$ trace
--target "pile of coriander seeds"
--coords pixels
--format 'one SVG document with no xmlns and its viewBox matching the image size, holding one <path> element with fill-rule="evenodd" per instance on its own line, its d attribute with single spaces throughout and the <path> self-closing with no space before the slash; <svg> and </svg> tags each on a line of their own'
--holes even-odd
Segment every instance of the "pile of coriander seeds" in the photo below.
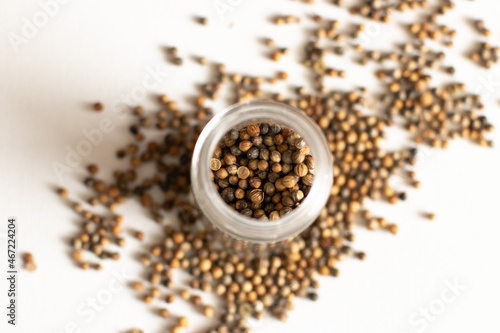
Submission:
<svg viewBox="0 0 500 333">
<path fill-rule="evenodd" d="M 190 110 L 180 110 L 175 100 L 166 95 L 159 99 L 158 110 L 148 112 L 141 106 L 134 106 L 130 141 L 115 154 L 124 164 L 109 177 L 91 167 L 84 182 L 92 194 L 71 206 L 81 218 L 81 230 L 73 236 L 74 259 L 81 268 L 106 269 L 106 260 L 119 260 L 119 247 L 126 245 L 123 224 L 134 228 L 138 239 L 148 239 L 148 235 L 141 233 L 141 227 L 117 213 L 120 205 L 136 198 L 163 231 L 162 239 L 152 246 L 145 246 L 140 259 L 148 279 L 142 280 L 143 272 L 138 272 L 133 291 L 162 317 L 176 318 L 170 330 L 178 333 L 191 325 L 184 314 L 174 312 L 171 303 L 189 301 L 197 311 L 218 321 L 207 333 L 247 333 L 252 331 L 247 319 L 269 316 L 285 321 L 297 297 L 305 297 L 313 301 L 318 298 L 319 276 L 339 276 L 338 264 L 349 257 L 364 259 L 366 254 L 353 248 L 356 228 L 385 231 L 396 234 L 399 226 L 381 216 L 377 216 L 363 206 L 366 200 L 379 200 L 394 204 L 407 199 L 406 189 L 391 186 L 391 177 L 401 174 L 408 186 L 421 187 L 416 173 L 411 167 L 417 163 L 418 146 L 423 145 L 445 150 L 455 138 L 467 139 L 482 146 L 493 146 L 487 135 L 494 129 L 486 117 L 480 96 L 469 91 L 465 84 L 456 81 L 443 85 L 435 83 L 432 73 L 443 72 L 453 79 L 454 67 L 447 62 L 446 53 L 453 52 L 453 41 L 461 37 L 453 29 L 436 23 L 454 7 L 451 0 L 442 1 L 438 7 L 429 6 L 427 2 L 397 0 L 390 6 L 381 6 L 381 1 L 367 1 L 358 8 L 351 8 L 351 13 L 390 24 L 400 11 L 417 9 L 425 12 L 424 18 L 400 26 L 410 27 L 411 36 L 394 48 L 365 50 L 358 39 L 364 28 L 359 24 L 355 34 L 346 33 L 344 27 L 354 22 L 339 22 L 334 17 L 312 16 L 313 30 L 306 28 L 308 40 L 303 46 L 303 63 L 313 78 L 312 83 L 304 78 L 304 86 L 293 88 L 294 96 L 287 98 L 266 86 L 287 79 L 288 74 L 281 69 L 277 74 L 265 77 L 229 72 L 223 64 L 210 64 L 216 72 L 202 87 L 203 93 L 195 98 Z M 221 99 L 224 86 L 230 89 L 234 103 L 261 98 L 287 103 L 298 108 L 315 121 L 324 132 L 334 159 L 334 180 L 328 201 L 315 223 L 292 240 L 265 252 L 253 252 L 241 244 L 219 239 L 218 235 L 201 221 L 201 213 L 191 198 L 190 162 L 197 139 L 213 112 L 206 100 Z M 247 165 L 248 170 L 232 167 L 241 155 L 247 159 L 255 142 L 236 132 L 228 133 L 226 138 L 235 140 L 234 144 L 223 143 L 211 162 L 215 185 L 219 188 L 222 197 L 237 210 L 252 217 L 273 219 L 294 202 L 292 191 L 268 210 L 264 204 L 267 182 L 257 186 L 265 193 L 255 192 L 262 206 L 252 210 L 252 198 L 248 199 L 251 179 L 261 180 L 258 175 L 265 166 L 272 172 L 272 151 L 267 161 L 258 151 L 256 169 Z M 336 69 L 327 65 L 329 56 L 350 57 L 354 64 L 373 64 L 377 69 L 372 73 L 386 90 L 381 96 L 361 86 L 351 90 L 327 88 L 326 80 L 340 80 L 349 75 L 349 70 Z M 386 129 L 400 122 L 412 136 L 412 143 L 403 148 L 387 151 L 381 148 L 381 142 L 386 140 Z M 294 142 L 291 147 L 300 151 L 299 162 L 307 167 L 308 173 L 299 169 L 297 174 L 313 175 L 313 159 Z M 487 43 L 474 61 L 490 61 L 489 65 L 495 66 L 495 50 Z M 276 56 L 273 60 L 278 61 L 289 49 L 267 38 L 266 44 Z M 177 268 L 190 274 L 188 285 L 176 286 L 172 277 Z M 201 297 L 204 293 L 214 293 L 224 301 L 222 307 L 205 304 Z M 154 166 L 155 172 L 140 178 L 140 170 L 147 164 Z M 308 5 L 304 4 L 304 17 L 293 22 L 299 24 L 310 19 Z M 92 206 L 103 206 L 109 209 L 109 215 L 95 213 Z M 432 39 L 441 40 L 446 51 L 427 44 Z M 294 153 L 279 152 L 281 161 L 293 159 Z M 307 196 L 307 184 L 303 184 L 294 195 Z M 242 195 L 238 188 L 243 189 L 247 208 L 236 199 Z M 253 144 L 249 147 L 239 147 L 244 140 Z M 208 59 L 200 57 L 200 64 L 207 65 Z M 200 66 L 184 61 L 181 66 Z M 248 187 L 239 183 L 246 176 Z M 163 196 L 153 195 L 158 189 Z M 282 133 L 284 143 L 289 136 Z M 335 1 L 341 7 L 344 1 Z"/>
<path fill-rule="evenodd" d="M 220 140 L 210 162 L 211 176 L 223 200 L 231 207 L 246 216 L 261 220 L 276 220 L 289 213 L 300 204 L 308 194 L 314 181 L 314 160 L 305 141 L 297 132 L 274 123 L 262 122 L 250 124 L 238 130 L 232 129 Z"/>
</svg>

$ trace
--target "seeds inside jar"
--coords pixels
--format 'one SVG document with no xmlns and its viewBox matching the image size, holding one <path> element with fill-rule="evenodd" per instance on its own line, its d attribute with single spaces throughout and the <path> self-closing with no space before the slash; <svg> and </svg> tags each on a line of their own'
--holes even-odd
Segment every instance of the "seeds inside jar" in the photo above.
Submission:
<svg viewBox="0 0 500 333">
<path fill-rule="evenodd" d="M 225 203 L 242 214 L 261 220 L 276 220 L 288 213 L 300 205 L 310 191 L 314 177 L 314 159 L 309 153 L 309 148 L 300 134 L 277 124 L 264 122 L 251 124 L 238 130 L 232 129 L 220 140 L 210 162 L 210 166 L 215 186 Z"/>
</svg>

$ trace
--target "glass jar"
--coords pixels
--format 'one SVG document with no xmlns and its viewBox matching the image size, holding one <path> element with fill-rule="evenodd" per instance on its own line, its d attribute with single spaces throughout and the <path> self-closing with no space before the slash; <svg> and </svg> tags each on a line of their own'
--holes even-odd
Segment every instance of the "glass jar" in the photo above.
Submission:
<svg viewBox="0 0 500 333">
<path fill-rule="evenodd" d="M 331 152 L 323 132 L 311 118 L 297 108 L 281 103 L 264 100 L 253 100 L 248 102 L 232 105 L 214 116 L 205 127 L 199 137 L 194 150 L 191 169 L 192 190 L 196 201 L 204 217 L 218 230 L 240 241 L 255 243 L 270 243 L 279 242 L 299 234 L 314 222 L 327 202 L 330 193 L 333 180 L 333 164 Z M 246 216 L 238 212 L 225 203 L 216 189 L 210 175 L 210 161 L 219 142 L 228 131 L 234 128 L 239 129 L 252 123 L 262 122 L 276 123 L 283 127 L 289 128 L 300 134 L 306 142 L 315 161 L 314 181 L 309 193 L 298 207 L 276 221 L 261 221 Z"/>
</svg>

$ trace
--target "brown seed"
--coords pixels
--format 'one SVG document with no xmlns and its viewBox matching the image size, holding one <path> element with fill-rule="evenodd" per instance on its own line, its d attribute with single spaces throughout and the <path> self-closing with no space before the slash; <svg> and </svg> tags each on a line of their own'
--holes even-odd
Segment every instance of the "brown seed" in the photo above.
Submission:
<svg viewBox="0 0 500 333">
<path fill-rule="evenodd" d="M 156 287 L 151 289 L 151 296 L 155 298 L 157 298 L 161 297 L 161 293 L 160 289 Z"/>
<path fill-rule="evenodd" d="M 155 272 L 153 273 L 152 273 L 149 280 L 153 285 L 157 285 L 161 282 L 162 278 L 160 273 L 159 272 Z"/>
<path fill-rule="evenodd" d="M 186 289 L 182 289 L 179 293 L 180 297 L 185 300 L 189 300 L 190 296 L 191 298 L 190 292 Z"/>
<path fill-rule="evenodd" d="M 200 57 L 198 60 L 201 65 L 206 65 L 208 62 L 208 60 L 204 57 Z"/>
<path fill-rule="evenodd" d="M 158 310 L 159 315 L 163 318 L 168 318 L 170 317 L 170 313 L 168 309 L 164 308 L 162 308 Z"/>
<path fill-rule="evenodd" d="M 209 271 L 212 265 L 212 261 L 211 263 L 210 259 L 204 259 L 200 261 L 199 268 L 202 272 L 206 272 Z"/>
<path fill-rule="evenodd" d="M 178 49 L 176 47 L 172 47 L 168 49 L 169 54 L 172 56 L 176 57 L 178 54 Z"/>
<path fill-rule="evenodd" d="M 388 230 L 393 234 L 397 234 L 398 230 L 398 226 L 395 224 L 389 224 L 387 227 Z"/>
<path fill-rule="evenodd" d="M 131 283 L 132 288 L 137 291 L 142 291 L 144 288 L 144 286 L 142 282 L 138 281 Z"/>
<path fill-rule="evenodd" d="M 270 39 L 266 39 L 265 42 L 266 46 L 270 48 L 271 48 L 275 47 L 275 43 L 274 40 Z"/>
<path fill-rule="evenodd" d="M 203 313 L 206 317 L 211 318 L 215 315 L 215 310 L 213 306 L 208 305 L 203 307 Z"/>
<path fill-rule="evenodd" d="M 265 160 L 260 160 L 258 163 L 257 167 L 260 171 L 264 171 L 268 169 L 269 165 L 269 163 Z"/>
<path fill-rule="evenodd" d="M 185 239 L 184 234 L 181 232 L 176 232 L 172 235 L 172 239 L 175 244 L 181 244 Z"/>
<path fill-rule="evenodd" d="M 251 142 L 247 140 L 242 140 L 239 145 L 239 149 L 243 152 L 247 152 L 253 145 L 252 142 Z"/>
<path fill-rule="evenodd" d="M 141 265 L 142 263 L 144 267 L 145 265 L 146 267 L 150 265 L 151 263 L 150 259 L 148 255 L 142 255 L 140 258 Z"/>
<path fill-rule="evenodd" d="M 248 197 L 253 203 L 262 203 L 264 199 L 264 195 L 262 190 L 258 189 L 254 189 L 250 191 Z"/>
<path fill-rule="evenodd" d="M 74 261 L 80 262 L 83 258 L 83 251 L 81 250 L 74 250 L 72 256 Z"/>
<path fill-rule="evenodd" d="M 169 101 L 169 99 L 167 95 L 161 95 L 160 98 L 160 102 L 164 103 L 168 103 Z"/>
<path fill-rule="evenodd" d="M 301 164 L 297 164 L 294 169 L 295 174 L 299 177 L 303 177 L 307 175 L 309 171 L 307 166 L 303 163 L 299 163 Z"/>
<path fill-rule="evenodd" d="M 269 219 L 273 221 L 278 220 L 280 217 L 280 215 L 278 211 L 272 211 L 269 215 Z"/>
<path fill-rule="evenodd" d="M 234 195 L 236 199 L 243 199 L 245 196 L 245 191 L 242 189 L 240 188 L 235 191 Z"/>
<path fill-rule="evenodd" d="M 216 173 L 217 178 L 222 179 L 226 179 L 229 175 L 229 174 L 225 168 L 220 168 L 222 169 L 219 169 Z"/>
<path fill-rule="evenodd" d="M 79 264 L 80 268 L 84 270 L 88 270 L 90 268 L 90 264 L 87 262 L 83 262 Z"/>
<path fill-rule="evenodd" d="M 260 135 L 260 126 L 257 124 L 252 124 L 247 127 L 247 133 L 252 137 L 256 137 Z"/>
<path fill-rule="evenodd" d="M 280 162 L 282 157 L 280 152 L 276 150 L 275 150 L 271 152 L 270 157 L 271 162 L 275 163 L 279 163 Z"/>
<path fill-rule="evenodd" d="M 35 262 L 33 261 L 27 261 L 29 262 L 25 262 L 24 267 L 24 268 L 30 272 L 32 272 L 36 270 L 37 268 L 37 266 Z"/>
<path fill-rule="evenodd" d="M 210 168 L 212 171 L 216 171 L 220 169 L 222 164 L 220 160 L 216 158 L 212 158 L 210 164 Z"/>
<path fill-rule="evenodd" d="M 58 194 L 63 198 L 67 198 L 68 196 L 68 190 L 64 188 L 60 188 L 59 190 L 58 188 Z"/>
<path fill-rule="evenodd" d="M 292 163 L 296 164 L 300 164 L 300 163 L 304 162 L 305 158 L 305 155 L 300 152 L 297 152 L 292 155 Z"/>
<path fill-rule="evenodd" d="M 236 156 L 232 154 L 225 154 L 224 159 L 225 164 L 229 166 L 234 165 L 236 162 Z"/>
<path fill-rule="evenodd" d="M 186 316 L 183 316 L 179 317 L 179 318 L 178 322 L 181 327 L 188 327 L 189 323 L 189 321 L 187 317 Z"/>
<path fill-rule="evenodd" d="M 210 283 L 206 282 L 203 282 L 200 287 L 201 290 L 208 293 L 212 291 L 212 287 Z"/>
<path fill-rule="evenodd" d="M 389 88 L 391 92 L 398 92 L 400 89 L 400 84 L 397 82 L 392 82 Z"/>
<path fill-rule="evenodd" d="M 434 96 L 431 92 L 427 92 L 423 94 L 422 95 L 420 99 L 421 104 L 426 107 L 430 106 L 433 102 L 434 98 Z"/>
<path fill-rule="evenodd" d="M 99 271 L 103 270 L 103 265 L 100 263 L 95 263 L 91 265 L 91 268 L 95 270 Z"/>
<path fill-rule="evenodd" d="M 244 318 L 249 317 L 253 312 L 253 308 L 249 303 L 245 302 L 241 304 L 238 309 L 238 313 Z"/>
<path fill-rule="evenodd" d="M 272 53 L 271 57 L 273 61 L 279 61 L 281 58 L 283 54 L 281 51 L 276 51 Z"/>
<path fill-rule="evenodd" d="M 366 258 L 366 254 L 363 252 L 357 252 L 356 255 L 357 258 L 361 260 L 365 260 Z"/>
<path fill-rule="evenodd" d="M 278 72 L 277 77 L 279 78 L 277 79 L 284 80 L 288 79 L 288 74 L 285 72 Z"/>
<path fill-rule="evenodd" d="M 303 191 L 299 190 L 297 191 L 293 191 L 291 195 L 291 199 L 292 198 L 294 202 L 300 202 L 305 196 Z"/>
<path fill-rule="evenodd" d="M 144 114 L 144 110 L 143 107 L 139 106 L 136 106 L 133 110 L 134 115 L 138 116 L 142 116 Z"/>
<path fill-rule="evenodd" d="M 102 111 L 104 108 L 103 104 L 99 102 L 97 102 L 93 105 L 93 109 L 96 111 Z"/>
<path fill-rule="evenodd" d="M 191 297 L 191 302 L 192 302 L 194 306 L 200 306 L 202 303 L 202 298 L 200 296 L 196 295 L 195 295 Z"/>
<path fill-rule="evenodd" d="M 256 177 L 252 177 L 248 182 L 249 186 L 255 189 L 256 189 L 260 188 L 262 184 L 262 180 L 260 178 Z"/>
<path fill-rule="evenodd" d="M 143 240 L 144 238 L 144 233 L 141 231 L 135 231 L 134 233 L 134 237 L 138 239 L 139 240 Z"/>
<path fill-rule="evenodd" d="M 293 176 L 285 176 L 283 179 L 283 186 L 287 187 L 285 188 L 290 188 L 294 187 L 297 182 L 297 179 Z"/>
<path fill-rule="evenodd" d="M 158 262 L 153 265 L 153 269 L 157 272 L 161 272 L 164 270 L 164 266 L 163 263 L 159 262 Z"/>
<path fill-rule="evenodd" d="M 305 185 L 308 186 L 312 186 L 314 178 L 312 174 L 307 174 L 307 175 L 301 178 L 301 182 Z"/>
<path fill-rule="evenodd" d="M 175 300 L 175 296 L 174 294 L 170 294 L 166 296 L 165 301 L 168 303 L 173 303 Z"/>
</svg>

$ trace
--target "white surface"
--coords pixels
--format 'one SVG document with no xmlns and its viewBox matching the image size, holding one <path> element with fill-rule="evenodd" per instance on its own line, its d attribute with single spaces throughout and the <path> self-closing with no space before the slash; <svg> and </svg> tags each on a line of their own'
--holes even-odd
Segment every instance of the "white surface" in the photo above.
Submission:
<svg viewBox="0 0 500 333">
<path fill-rule="evenodd" d="M 228 70 L 267 75 L 286 68 L 290 75 L 290 84 L 305 84 L 305 69 L 298 64 L 300 46 L 305 41 L 304 26 L 274 27 L 268 19 L 275 14 L 297 14 L 310 26 L 305 14 L 320 13 L 327 18 L 363 22 L 361 17 L 350 18 L 346 11 L 320 1 L 314 6 L 283 0 L 221 1 L 237 5 L 220 20 L 213 6 L 216 0 L 182 1 L 165 0 L 135 1 L 69 1 L 15 53 L 8 39 L 8 33 L 21 33 L 24 17 L 31 18 L 41 12 L 38 1 L 12 1 L 0 0 L 0 131 L 2 139 L 0 145 L 0 233 L 5 233 L 6 216 L 16 216 L 20 222 L 19 243 L 22 251 L 32 251 L 40 268 L 34 273 L 21 272 L 19 283 L 19 325 L 15 328 L 6 326 L 5 310 L 1 311 L 0 332 L 71 332 L 71 321 L 77 324 L 79 332 L 122 332 L 135 326 L 150 332 L 164 332 L 172 321 L 163 321 L 128 288 L 121 288 L 89 321 L 90 313 L 77 313 L 81 304 L 104 293 L 115 282 L 113 272 L 124 270 L 132 281 L 141 269 L 133 257 L 141 247 L 131 238 L 119 262 L 107 264 L 104 272 L 84 272 L 74 267 L 69 258 L 67 240 L 77 229 L 75 216 L 54 193 L 53 186 L 67 186 L 73 198 L 87 194 L 79 181 L 84 173 L 81 166 L 73 169 L 59 180 L 51 167 L 54 161 L 64 162 L 67 147 L 75 147 L 84 137 L 81 131 L 96 129 L 103 118 L 109 117 L 117 127 L 80 164 L 105 160 L 107 175 L 117 164 L 112 153 L 128 140 L 127 121 L 111 111 L 121 108 L 112 106 L 139 89 L 150 68 L 158 68 L 169 73 L 150 93 L 167 93 L 186 107 L 186 97 L 196 95 L 195 83 L 205 82 L 209 70 L 193 63 L 190 56 L 201 55 L 215 62 L 225 62 Z M 302 332 L 383 333 L 420 332 L 499 332 L 500 293 L 498 264 L 500 224 L 499 210 L 500 198 L 500 135 L 498 130 L 492 136 L 498 146 L 494 149 L 479 148 L 466 142 L 453 142 L 447 152 L 426 149 L 416 170 L 423 185 L 420 190 L 408 189 L 409 201 L 397 205 L 373 204 L 373 211 L 400 224 L 399 236 L 359 229 L 354 247 L 368 253 L 366 263 L 352 260 L 341 263 L 339 279 L 323 279 L 318 302 L 299 300 L 286 325 L 270 318 L 254 325 L 256 332 Z M 493 83 L 491 95 L 482 81 L 500 81 L 498 66 L 487 72 L 465 59 L 464 54 L 479 37 L 464 19 L 482 17 L 492 30 L 491 44 L 500 44 L 499 1 L 457 1 L 457 10 L 444 18 L 458 30 L 455 46 L 448 61 L 457 67 L 457 79 L 485 96 L 486 113 L 496 127 L 500 127 L 499 84 Z M 336 60 L 335 67 L 347 69 L 347 81 L 332 80 L 332 85 L 343 88 L 350 84 L 371 86 L 376 83 L 371 66 L 361 67 L 344 60 Z M 422 329 L 421 317 L 412 317 L 421 307 L 439 306 L 437 298 L 453 296 L 447 290 L 447 280 L 467 287 Z M 382 32 L 370 40 L 369 47 L 388 46 L 395 40 L 404 40 L 405 32 L 396 24 L 382 27 Z M 265 58 L 266 49 L 258 40 L 262 37 L 273 37 L 279 45 L 291 47 L 292 52 L 277 64 Z M 127 226 L 139 225 L 151 234 L 157 227 L 142 214 L 138 205 L 128 205 L 120 210 L 125 216 Z M 6 262 L 5 239 L 0 239 L 0 308 L 5 309 L 6 285 L 4 274 Z M 175 67 L 166 62 L 163 46 L 177 45 L 186 62 L 183 67 Z M 98 115 L 89 110 L 88 104 L 97 100 L 104 101 L 107 111 Z M 180 301 L 169 308 L 176 314 L 188 313 L 191 308 Z M 433 223 L 418 216 L 421 211 L 436 212 L 437 218 Z M 207 16 L 210 21 L 207 27 L 194 23 L 193 16 Z M 201 327 L 204 319 L 198 314 L 189 314 L 194 327 Z M 410 18 L 411 14 L 395 15 L 396 21 Z M 148 104 L 150 97 L 132 102 Z M 281 83 L 276 89 L 287 91 Z M 402 135 L 395 130 L 391 137 Z"/>
</svg>

